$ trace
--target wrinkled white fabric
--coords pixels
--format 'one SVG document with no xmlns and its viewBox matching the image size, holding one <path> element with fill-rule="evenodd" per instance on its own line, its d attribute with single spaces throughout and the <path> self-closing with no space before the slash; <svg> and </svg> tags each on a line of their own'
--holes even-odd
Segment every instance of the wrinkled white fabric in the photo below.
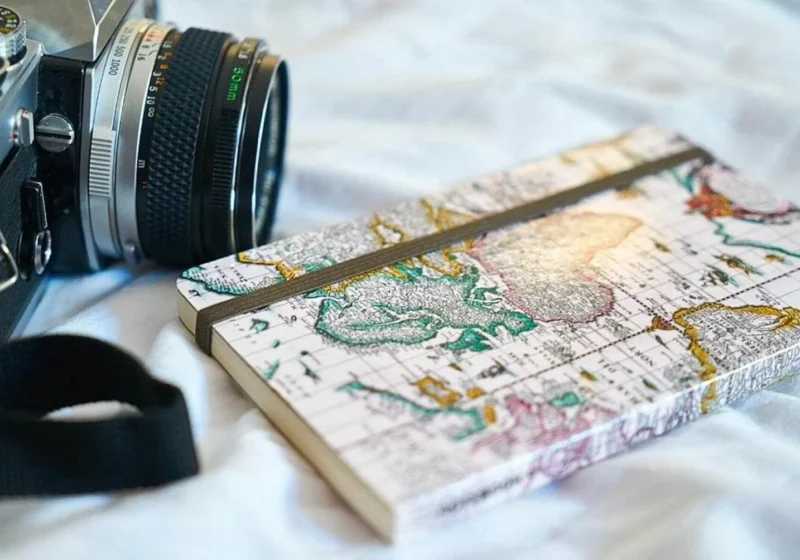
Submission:
<svg viewBox="0 0 800 560">
<path fill-rule="evenodd" d="M 287 177 L 279 209 L 278 235 L 284 235 L 355 216 L 487 172 L 609 135 L 645 121 L 675 128 L 785 194 L 800 200 L 800 2 L 789 0 L 595 0 L 591 1 L 458 0 L 162 0 L 166 20 L 266 37 L 291 63 L 293 103 Z M 800 544 L 800 381 L 787 381 L 741 403 L 486 514 L 399 548 L 380 542 L 234 387 L 222 369 L 199 351 L 176 317 L 175 273 L 150 266 L 113 268 L 94 275 L 54 278 L 27 332 L 80 332 L 118 343 L 146 361 L 154 374 L 181 386 L 188 400 L 202 462 L 202 476 L 158 490 L 112 496 L 0 502 L 0 557 L 15 559 L 46 558 L 357 558 L 726 559 L 798 558 Z"/>
</svg>

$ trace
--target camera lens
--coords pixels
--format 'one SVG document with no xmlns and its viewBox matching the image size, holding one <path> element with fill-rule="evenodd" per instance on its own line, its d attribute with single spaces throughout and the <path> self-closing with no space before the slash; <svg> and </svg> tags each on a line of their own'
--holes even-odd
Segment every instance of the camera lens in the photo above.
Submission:
<svg viewBox="0 0 800 560">
<path fill-rule="evenodd" d="M 204 246 L 214 254 L 231 254 L 230 247 L 252 247 L 265 243 L 269 235 L 277 199 L 275 195 L 282 169 L 283 140 L 285 136 L 285 121 L 281 119 L 286 102 L 285 70 L 279 59 L 259 50 L 259 42 L 251 38 L 228 48 L 221 67 L 217 90 L 212 102 L 204 156 L 202 210 L 206 226 L 203 231 Z"/>
<path fill-rule="evenodd" d="M 194 28 L 183 31 L 149 20 L 124 21 L 104 56 L 90 150 L 89 179 L 90 217 L 97 250 L 109 258 L 147 258 L 166 265 L 192 266 L 266 243 L 271 233 L 282 173 L 286 139 L 289 82 L 286 64 L 259 39 L 236 40 L 228 34 Z"/>
</svg>

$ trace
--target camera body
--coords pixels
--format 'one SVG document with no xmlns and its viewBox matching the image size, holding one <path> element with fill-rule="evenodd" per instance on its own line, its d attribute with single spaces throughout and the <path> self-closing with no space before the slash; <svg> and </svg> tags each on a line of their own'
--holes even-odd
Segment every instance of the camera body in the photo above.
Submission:
<svg viewBox="0 0 800 560">
<path fill-rule="evenodd" d="M 285 64 L 258 39 L 235 40 L 228 34 L 194 29 L 179 32 L 174 26 L 157 22 L 155 0 L 0 0 L 0 200 L 0 342 L 18 333 L 35 305 L 45 272 L 92 272 L 118 259 L 133 263 L 147 258 L 170 266 L 191 266 L 264 243 L 270 233 L 283 166 L 288 99 L 288 77 Z"/>
<path fill-rule="evenodd" d="M 0 24 L 10 31 L 9 35 L 26 35 L 20 39 L 13 36 L 6 55 L 8 63 L 0 92 L 0 228 L 6 248 L 1 275 L 10 285 L 0 294 L 0 341 L 8 338 L 25 323 L 26 313 L 32 310 L 40 293 L 43 275 L 46 270 L 79 271 L 98 270 L 101 265 L 81 218 L 81 191 L 81 170 L 85 177 L 88 156 L 83 132 L 91 130 L 90 118 L 94 102 L 93 83 L 101 52 L 116 27 L 129 12 L 145 17 L 155 17 L 155 6 L 150 2 L 112 2 L 97 20 L 94 11 L 101 2 L 32 2 L 24 0 L 5 0 L 0 11 Z M 52 144 L 35 142 L 36 125 L 51 114 L 60 116 L 57 124 L 64 124 L 64 137 L 58 136 Z"/>
</svg>

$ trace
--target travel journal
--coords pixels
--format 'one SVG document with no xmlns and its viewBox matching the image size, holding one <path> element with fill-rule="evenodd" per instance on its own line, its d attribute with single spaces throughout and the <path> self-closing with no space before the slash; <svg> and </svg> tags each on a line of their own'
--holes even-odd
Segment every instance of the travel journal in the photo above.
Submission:
<svg viewBox="0 0 800 560">
<path fill-rule="evenodd" d="M 291 237 L 184 271 L 177 284 L 180 319 L 268 418 L 370 526 L 387 540 L 398 540 L 472 514 L 563 477 L 798 372 L 800 356 L 800 209 L 674 132 L 650 125 L 636 127 L 617 137 L 520 164 L 351 221 Z"/>
</svg>

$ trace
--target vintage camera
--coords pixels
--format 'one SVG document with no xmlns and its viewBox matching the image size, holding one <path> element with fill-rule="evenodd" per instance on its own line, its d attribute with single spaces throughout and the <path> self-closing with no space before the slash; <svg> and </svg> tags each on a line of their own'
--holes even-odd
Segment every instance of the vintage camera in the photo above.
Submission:
<svg viewBox="0 0 800 560">
<path fill-rule="evenodd" d="M 151 260 L 167 266 L 187 267 L 266 243 L 270 236 L 282 174 L 286 141 L 289 81 L 287 65 L 258 38 L 239 40 L 226 33 L 194 28 L 183 30 L 172 24 L 155 21 L 155 0 L 0 0 L 0 253 L 0 343 L 25 323 L 25 311 L 31 309 L 44 273 L 96 271 L 112 261 Z"/>
</svg>

